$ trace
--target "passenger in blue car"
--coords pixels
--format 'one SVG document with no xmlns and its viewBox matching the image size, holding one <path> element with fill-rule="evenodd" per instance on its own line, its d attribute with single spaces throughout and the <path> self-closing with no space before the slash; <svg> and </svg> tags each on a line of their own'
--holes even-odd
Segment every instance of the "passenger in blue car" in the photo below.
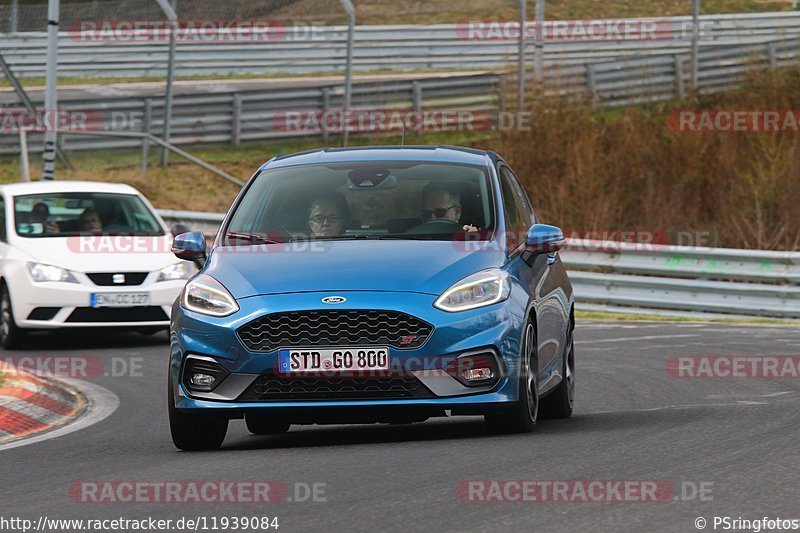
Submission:
<svg viewBox="0 0 800 533">
<path fill-rule="evenodd" d="M 349 207 L 345 198 L 341 193 L 337 192 L 327 194 L 316 197 L 312 202 L 309 210 L 308 223 L 312 236 L 319 237 L 324 237 L 337 236 L 344 233 L 349 216 Z"/>
</svg>

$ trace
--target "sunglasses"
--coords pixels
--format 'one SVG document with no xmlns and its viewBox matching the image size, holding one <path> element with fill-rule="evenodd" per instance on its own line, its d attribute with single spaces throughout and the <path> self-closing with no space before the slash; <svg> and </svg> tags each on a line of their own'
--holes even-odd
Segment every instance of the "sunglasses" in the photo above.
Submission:
<svg viewBox="0 0 800 533">
<path fill-rule="evenodd" d="M 421 210 L 420 212 L 423 219 L 439 218 L 443 218 L 447 213 L 447 212 L 456 207 L 460 207 L 460 204 L 456 204 L 447 208 L 437 208 L 430 210 Z"/>
<path fill-rule="evenodd" d="M 309 218 L 309 221 L 318 224 L 324 224 L 326 220 L 331 224 L 336 224 L 342 222 L 342 217 L 337 214 L 331 214 L 327 215 L 319 214 L 313 216 Z"/>
</svg>

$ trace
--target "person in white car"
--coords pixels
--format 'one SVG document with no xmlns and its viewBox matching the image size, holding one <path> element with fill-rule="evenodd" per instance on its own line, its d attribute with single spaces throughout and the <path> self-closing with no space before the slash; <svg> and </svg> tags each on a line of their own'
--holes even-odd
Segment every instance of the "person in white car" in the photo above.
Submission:
<svg viewBox="0 0 800 533">
<path fill-rule="evenodd" d="M 0 186 L 0 345 L 7 349 L 21 345 L 30 331 L 63 328 L 119 327 L 149 334 L 167 329 L 173 303 L 187 280 L 197 269 L 187 261 L 177 261 L 170 251 L 172 235 L 154 209 L 140 193 L 128 185 L 91 182 L 49 181 Z"/>
</svg>

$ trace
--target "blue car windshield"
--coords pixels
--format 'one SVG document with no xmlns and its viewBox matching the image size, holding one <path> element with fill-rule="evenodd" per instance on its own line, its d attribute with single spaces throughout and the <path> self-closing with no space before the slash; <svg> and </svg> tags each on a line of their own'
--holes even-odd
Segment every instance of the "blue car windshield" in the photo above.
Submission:
<svg viewBox="0 0 800 533">
<path fill-rule="evenodd" d="M 372 161 L 366 162 L 304 165 L 266 170 L 257 175 L 239 203 L 223 235 L 223 245 L 257 244 L 306 240 L 391 239 L 406 240 L 448 240 L 459 239 L 482 240 L 490 238 L 494 228 L 494 201 L 487 167 L 461 164 L 409 161 Z"/>
</svg>

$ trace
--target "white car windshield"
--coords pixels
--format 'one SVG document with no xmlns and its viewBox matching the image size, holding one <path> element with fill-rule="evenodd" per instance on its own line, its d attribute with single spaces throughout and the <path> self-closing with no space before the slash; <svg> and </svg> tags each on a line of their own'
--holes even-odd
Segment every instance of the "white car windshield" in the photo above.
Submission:
<svg viewBox="0 0 800 533">
<path fill-rule="evenodd" d="M 19 236 L 27 238 L 61 237 L 70 235 L 87 233 L 97 235 L 138 235 L 159 236 L 164 235 L 163 229 L 154 215 L 139 196 L 127 194 L 70 192 L 53 193 L 15 196 L 14 201 L 14 224 L 16 232 Z"/>
</svg>

